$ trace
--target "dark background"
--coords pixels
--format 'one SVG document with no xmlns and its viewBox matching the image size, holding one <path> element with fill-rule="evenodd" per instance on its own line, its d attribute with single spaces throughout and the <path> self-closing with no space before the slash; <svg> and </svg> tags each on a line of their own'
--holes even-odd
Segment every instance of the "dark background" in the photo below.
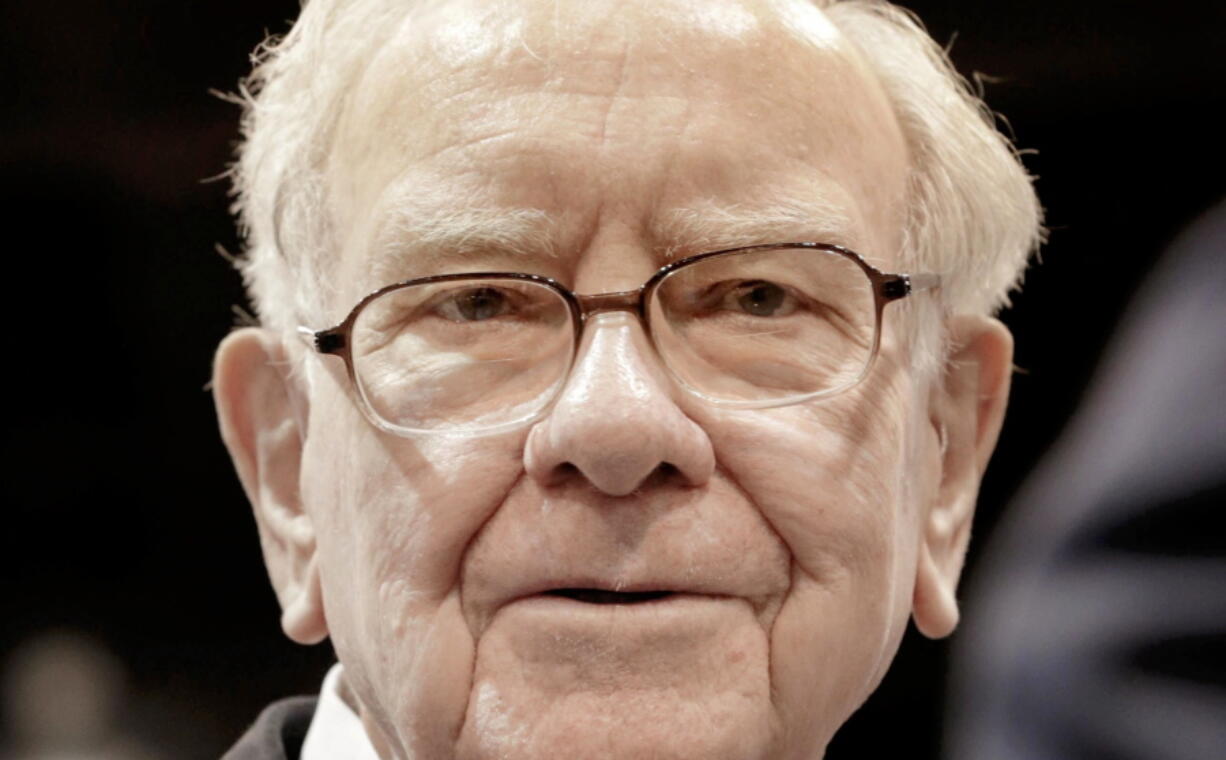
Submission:
<svg viewBox="0 0 1226 760">
<path fill-rule="evenodd" d="M 207 93 L 234 88 L 264 31 L 283 32 L 298 9 L 293 0 L 5 0 L 0 9 L 0 208 L 4 221 L 5 361 L 0 586 L 0 662 L 49 631 L 83 631 L 125 665 L 129 702 L 121 718 L 123 730 L 171 758 L 216 758 L 268 700 L 316 689 L 331 656 L 326 646 L 307 650 L 281 637 L 276 603 L 264 576 L 253 521 L 215 430 L 211 401 L 205 390 L 213 347 L 235 320 L 229 307 L 243 302 L 240 281 L 213 246 L 237 250 L 224 182 L 203 182 L 224 170 L 233 148 L 238 110 Z M 981 496 L 977 542 L 990 535 L 1009 496 L 1067 419 L 1128 296 L 1175 233 L 1226 192 L 1222 121 L 1226 75 L 1224 4 L 1195 2 L 910 2 L 964 73 L 984 72 L 988 104 L 1007 116 L 1039 189 L 1053 234 L 1006 319 L 1018 339 L 1011 415 Z M 938 756 L 947 644 L 926 642 L 912 632 L 883 688 L 835 741 L 830 758 L 884 757 L 901 749 L 917 760 Z"/>
</svg>

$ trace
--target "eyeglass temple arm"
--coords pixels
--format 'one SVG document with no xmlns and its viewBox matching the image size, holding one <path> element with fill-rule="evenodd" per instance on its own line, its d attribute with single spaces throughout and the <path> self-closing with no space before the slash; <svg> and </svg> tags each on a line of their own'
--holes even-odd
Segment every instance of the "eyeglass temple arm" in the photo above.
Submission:
<svg viewBox="0 0 1226 760">
<path fill-rule="evenodd" d="M 932 273 L 919 273 L 906 275 L 910 287 L 909 292 L 914 293 L 933 289 L 939 286 L 941 281 L 941 275 Z"/>
<path fill-rule="evenodd" d="M 888 302 L 904 298 L 910 294 L 935 288 L 940 284 L 940 274 L 920 273 L 918 274 L 896 274 L 886 275 L 885 279 L 879 283 L 879 292 Z"/>
<path fill-rule="evenodd" d="M 324 354 L 332 354 L 339 353 L 344 347 L 346 342 L 345 335 L 335 328 L 317 331 L 311 328 L 301 325 L 297 327 L 296 332 L 300 338 L 318 352 Z"/>
</svg>

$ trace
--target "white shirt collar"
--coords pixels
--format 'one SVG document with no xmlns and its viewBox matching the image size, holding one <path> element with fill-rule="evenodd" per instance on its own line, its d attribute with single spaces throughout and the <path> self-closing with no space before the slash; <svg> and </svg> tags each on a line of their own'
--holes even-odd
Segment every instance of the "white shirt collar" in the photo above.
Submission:
<svg viewBox="0 0 1226 760">
<path fill-rule="evenodd" d="M 339 662 L 329 670 L 324 680 L 315 712 L 302 746 L 300 760 L 380 760 L 358 716 L 341 697 L 339 689 L 342 667 Z"/>
</svg>

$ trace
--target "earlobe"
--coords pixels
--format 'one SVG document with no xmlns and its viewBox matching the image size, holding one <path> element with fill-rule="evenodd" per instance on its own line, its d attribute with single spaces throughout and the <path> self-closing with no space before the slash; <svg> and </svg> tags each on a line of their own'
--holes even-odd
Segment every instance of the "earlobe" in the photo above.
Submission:
<svg viewBox="0 0 1226 760">
<path fill-rule="evenodd" d="M 1008 400 L 1012 359 L 1012 336 L 1000 322 L 987 316 L 960 316 L 950 321 L 949 330 L 952 349 L 941 377 L 934 380 L 929 397 L 929 413 L 935 457 L 941 471 L 935 488 L 931 491 L 922 521 L 913 603 L 913 617 L 919 631 L 934 639 L 951 634 L 959 619 L 956 590 L 966 552 L 980 482 L 998 438 Z"/>
<path fill-rule="evenodd" d="M 317 565 L 314 527 L 302 504 L 299 489 L 303 440 L 302 416 L 295 413 L 293 393 L 285 368 L 287 363 L 280 341 L 271 333 L 254 327 L 233 332 L 220 344 L 214 362 L 213 392 L 223 439 L 254 511 L 267 570 L 282 610 L 282 626 L 288 637 L 303 644 L 313 644 L 328 636 Z"/>
<path fill-rule="evenodd" d="M 938 567 L 926 541 L 920 545 L 916 582 L 913 601 L 913 617 L 916 627 L 924 636 L 934 639 L 944 638 L 953 632 L 959 620 L 960 614 L 955 594 L 956 588 L 956 580 L 951 584 L 946 573 Z"/>
<path fill-rule="evenodd" d="M 308 565 L 307 576 L 301 584 L 285 597 L 282 603 L 281 626 L 287 637 L 300 644 L 311 645 L 323 641 L 329 633 L 324 612 L 322 593 L 315 554 Z"/>
</svg>

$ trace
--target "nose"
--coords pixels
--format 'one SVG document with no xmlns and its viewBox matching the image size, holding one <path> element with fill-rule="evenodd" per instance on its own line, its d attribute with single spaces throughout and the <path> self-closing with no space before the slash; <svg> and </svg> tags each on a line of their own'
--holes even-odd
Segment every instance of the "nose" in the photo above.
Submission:
<svg viewBox="0 0 1226 760">
<path fill-rule="evenodd" d="M 531 429 L 525 448 L 525 467 L 529 476 L 546 485 L 555 485 L 572 477 L 581 477 L 602 492 L 612 496 L 629 495 L 654 474 L 680 479 L 687 485 L 703 485 L 714 471 L 714 453 L 708 434 L 679 408 L 672 395 L 673 387 L 656 360 L 640 322 L 628 313 L 603 313 L 589 319 L 576 363 L 565 388 L 548 415 Z"/>
</svg>

